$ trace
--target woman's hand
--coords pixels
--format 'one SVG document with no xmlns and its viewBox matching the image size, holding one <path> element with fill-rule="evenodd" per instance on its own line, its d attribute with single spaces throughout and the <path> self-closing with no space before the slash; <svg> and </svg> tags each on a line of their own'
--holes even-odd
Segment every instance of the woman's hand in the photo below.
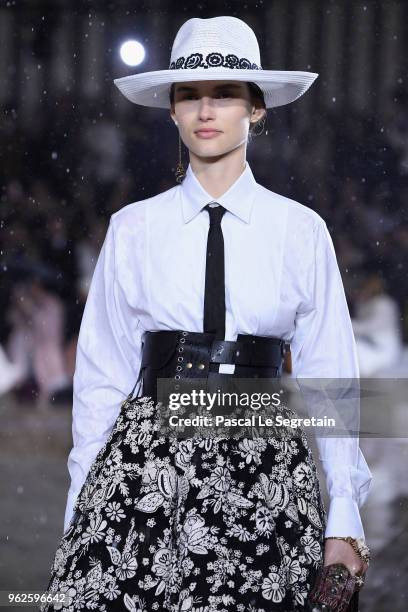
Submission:
<svg viewBox="0 0 408 612">
<path fill-rule="evenodd" d="M 366 563 L 361 560 L 354 550 L 350 543 L 340 540 L 329 539 L 325 541 L 324 562 L 324 566 L 336 563 L 343 563 L 353 575 L 361 572 L 365 573 L 368 567 Z"/>
</svg>

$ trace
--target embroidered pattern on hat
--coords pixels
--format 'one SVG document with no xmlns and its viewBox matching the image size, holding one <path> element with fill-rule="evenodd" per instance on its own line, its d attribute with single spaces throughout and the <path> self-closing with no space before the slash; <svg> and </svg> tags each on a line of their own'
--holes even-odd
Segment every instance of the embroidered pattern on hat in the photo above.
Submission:
<svg viewBox="0 0 408 612">
<path fill-rule="evenodd" d="M 246 58 L 240 58 L 233 54 L 228 54 L 225 56 L 218 52 L 212 52 L 206 55 L 205 60 L 203 59 L 203 55 L 197 52 L 190 55 L 186 58 L 182 56 L 170 63 L 169 69 L 190 69 L 216 67 L 223 67 L 233 69 L 263 70 L 256 64 L 251 62 Z"/>
</svg>

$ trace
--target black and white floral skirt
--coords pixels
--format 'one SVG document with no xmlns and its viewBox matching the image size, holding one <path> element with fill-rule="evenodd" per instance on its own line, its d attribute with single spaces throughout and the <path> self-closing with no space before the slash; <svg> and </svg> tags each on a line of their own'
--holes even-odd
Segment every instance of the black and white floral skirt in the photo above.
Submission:
<svg viewBox="0 0 408 612">
<path fill-rule="evenodd" d="M 324 532 L 326 519 L 314 460 L 303 431 L 297 436 L 240 438 L 190 438 L 182 440 L 159 435 L 158 407 L 149 396 L 125 400 L 108 440 L 95 459 L 75 505 L 74 518 L 59 543 L 51 569 L 47 594 L 66 593 L 71 603 L 42 604 L 41 612 L 60 609 L 70 612 L 81 610 L 147 612 L 163 610 L 173 612 L 246 612 L 311 610 L 307 598 L 323 559 Z"/>
</svg>

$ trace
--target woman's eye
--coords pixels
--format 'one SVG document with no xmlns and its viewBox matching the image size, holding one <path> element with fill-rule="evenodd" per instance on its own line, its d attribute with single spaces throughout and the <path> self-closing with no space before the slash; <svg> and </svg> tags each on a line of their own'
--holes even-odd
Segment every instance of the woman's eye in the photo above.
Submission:
<svg viewBox="0 0 408 612">
<path fill-rule="evenodd" d="M 222 97 L 227 98 L 231 97 L 231 94 L 228 92 L 221 92 L 217 94 L 216 93 L 216 97 Z M 194 94 L 185 94 L 183 98 L 187 100 L 196 98 L 198 97 Z"/>
</svg>

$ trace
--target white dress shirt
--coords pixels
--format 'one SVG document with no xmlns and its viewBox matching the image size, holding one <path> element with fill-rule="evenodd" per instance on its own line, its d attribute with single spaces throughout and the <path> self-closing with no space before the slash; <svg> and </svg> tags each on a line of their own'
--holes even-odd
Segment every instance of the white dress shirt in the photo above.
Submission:
<svg viewBox="0 0 408 612">
<path fill-rule="evenodd" d="M 66 509 L 64 530 L 68 527 L 73 511 L 73 506 L 95 457 L 106 441 L 119 413 L 121 404 L 133 388 L 140 368 L 142 335 L 145 330 L 172 330 L 203 331 L 206 247 L 209 224 L 209 213 L 201 209 L 214 199 L 206 192 L 189 166 L 183 183 L 153 197 L 127 205 L 111 216 L 106 236 L 95 269 L 82 319 L 77 348 L 73 405 L 73 446 L 68 461 L 71 482 Z M 225 253 L 226 327 L 225 339 L 234 341 L 239 333 L 285 338 L 291 344 L 292 376 L 311 378 L 359 378 L 354 337 L 342 282 L 331 238 L 324 221 L 315 211 L 295 201 L 271 191 L 256 182 L 247 161 L 244 171 L 229 189 L 216 201 L 227 209 L 222 220 Z M 319 451 L 330 499 L 326 535 L 365 537 L 359 511 L 370 489 L 371 474 L 359 447 L 358 438 L 328 438 L 320 442 Z M 221 363 L 219 372 L 234 372 L 234 365 Z"/>
</svg>

